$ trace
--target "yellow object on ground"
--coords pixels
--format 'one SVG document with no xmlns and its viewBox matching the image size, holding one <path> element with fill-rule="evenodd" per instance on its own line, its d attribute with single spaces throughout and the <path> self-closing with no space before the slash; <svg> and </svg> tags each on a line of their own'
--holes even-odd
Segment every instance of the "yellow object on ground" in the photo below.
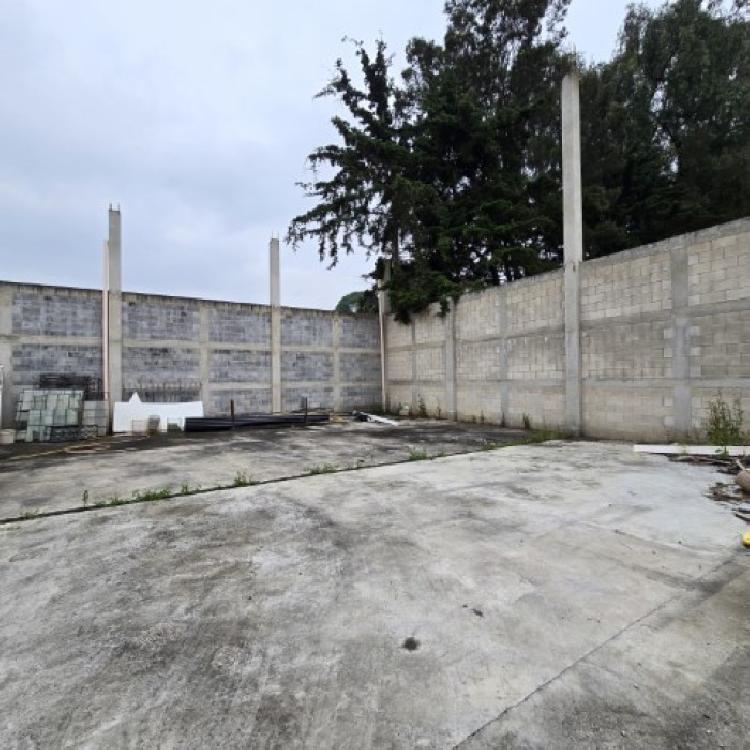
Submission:
<svg viewBox="0 0 750 750">
<path fill-rule="evenodd" d="M 742 541 L 744 546 L 750 548 L 750 531 L 746 532 L 744 532 L 742 536 Z"/>
</svg>

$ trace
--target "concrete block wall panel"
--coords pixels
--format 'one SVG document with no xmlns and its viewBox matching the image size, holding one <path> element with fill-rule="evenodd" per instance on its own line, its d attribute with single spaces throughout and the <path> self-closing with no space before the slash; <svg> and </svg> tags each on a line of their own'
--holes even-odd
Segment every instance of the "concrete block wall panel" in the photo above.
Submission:
<svg viewBox="0 0 750 750">
<path fill-rule="evenodd" d="M 448 332 L 446 326 L 446 318 L 440 315 L 440 308 L 436 305 L 432 305 L 425 315 L 415 316 L 414 321 L 414 339 L 416 344 L 436 344 L 441 345 L 445 339 Z"/>
<path fill-rule="evenodd" d="M 583 329 L 581 337 L 582 361 L 582 378 L 589 380 L 636 379 L 668 378 L 671 373 L 671 346 L 672 326 L 668 320 L 660 316 L 654 320 L 629 320 L 625 322 L 612 321 L 606 325 Z"/>
<path fill-rule="evenodd" d="M 525 382 L 508 383 L 507 390 L 507 402 L 503 409 L 504 424 L 511 427 L 520 427 L 524 425 L 524 416 L 528 416 L 532 429 L 548 428 L 563 429 L 565 419 L 565 399 L 564 386 L 557 384 L 537 384 L 533 385 Z"/>
<path fill-rule="evenodd" d="M 434 384 L 440 384 L 444 383 L 445 375 L 445 356 L 444 347 L 441 342 L 438 346 L 433 346 L 422 348 L 417 348 L 415 353 L 417 380 L 418 382 Z"/>
<path fill-rule="evenodd" d="M 750 253 L 750 218 L 582 263 L 580 271 L 580 381 L 584 434 L 592 437 L 661 440 L 691 436 L 696 427 L 704 428 L 708 401 L 720 392 L 725 399 L 740 398 L 750 424 L 750 274 L 744 272 Z M 390 318 L 386 321 L 387 398 L 393 409 L 400 403 L 415 404 L 418 397 L 443 409 L 447 396 L 454 392 L 458 419 L 520 424 L 525 413 L 534 426 L 564 427 L 565 417 L 565 331 L 563 271 L 556 271 L 462 297 L 455 308 L 454 324 L 436 315 L 436 307 L 415 317 L 411 325 L 400 325 Z M 453 355 L 454 368 L 447 367 Z"/>
<path fill-rule="evenodd" d="M 349 409 L 375 410 L 380 410 L 381 406 L 381 399 L 382 395 L 380 386 L 366 385 L 350 385 L 341 387 L 342 399 Z"/>
<path fill-rule="evenodd" d="M 510 283 L 501 289 L 505 298 L 505 335 L 525 334 L 542 329 L 563 330 L 563 276 L 561 270 Z"/>
<path fill-rule="evenodd" d="M 443 382 L 421 382 L 419 381 L 415 383 L 415 414 L 421 416 L 425 414 L 432 417 L 441 417 L 445 416 L 447 408 L 445 397 L 445 388 Z"/>
<path fill-rule="evenodd" d="M 370 383 L 377 383 L 381 376 L 381 366 L 379 354 L 371 352 L 345 352 L 340 354 L 340 378 L 342 382 L 353 383 L 369 382 Z"/>
<path fill-rule="evenodd" d="M 602 384 L 588 384 L 584 382 L 582 393 L 582 411 L 587 434 L 606 439 L 644 440 L 652 436 L 659 440 L 671 438 L 674 428 L 672 412 L 673 406 L 673 391 L 670 385 L 637 385 L 630 387 L 619 384 L 610 385 Z"/>
<path fill-rule="evenodd" d="M 303 397 L 308 397 L 308 404 L 310 409 L 322 409 L 329 410 L 334 408 L 334 387 L 331 385 L 314 385 L 294 387 L 284 387 L 282 390 L 282 411 L 294 411 L 300 409 Z"/>
<path fill-rule="evenodd" d="M 506 340 L 497 338 L 478 341 L 470 341 L 458 340 L 456 347 L 456 374 L 458 382 L 461 386 L 475 383 L 498 382 L 502 379 L 503 367 L 503 354 Z"/>
<path fill-rule="evenodd" d="M 10 368 L 12 375 L 10 385 L 15 386 L 16 397 L 21 389 L 38 385 L 39 376 L 44 373 L 57 373 L 86 375 L 100 378 L 102 364 L 100 347 L 77 344 L 46 344 L 26 343 L 12 345 Z"/>
<path fill-rule="evenodd" d="M 482 340 L 488 337 L 497 337 L 501 328 L 501 322 L 500 318 L 505 289 L 495 288 L 479 293 L 468 294 L 462 297 L 456 311 L 456 336 L 458 341 Z"/>
<path fill-rule="evenodd" d="M 333 380 L 333 354 L 324 352 L 306 352 L 282 351 L 281 368 L 282 382 L 309 381 L 326 383 Z"/>
<path fill-rule="evenodd" d="M 2 427 L 13 427 L 18 396 L 23 388 L 37 385 L 39 376 L 44 373 L 59 373 L 82 374 L 101 378 L 101 292 L 96 290 L 59 288 L 50 286 L 0 281 L 0 363 L 4 370 L 4 384 L 2 396 Z"/>
<path fill-rule="evenodd" d="M 665 246 L 626 252 L 584 263 L 581 278 L 581 322 L 585 322 L 660 312 L 672 309 L 669 247 Z"/>
<path fill-rule="evenodd" d="M 126 396 L 136 387 L 167 382 L 198 383 L 206 414 L 227 414 L 232 397 L 238 412 L 271 410 L 271 309 L 266 306 L 124 292 L 122 300 L 123 326 L 122 360 L 123 390 Z M 102 377 L 101 291 L 0 282 L 0 364 L 5 366 L 6 384 L 3 395 L 3 423 L 12 424 L 18 388 L 25 385 L 35 385 L 41 372 L 67 372 Z M 302 395 L 325 407 L 347 410 L 378 405 L 381 401 L 379 322 L 376 315 L 339 315 L 331 311 L 282 308 L 282 385 L 285 408 L 298 408 Z"/>
<path fill-rule="evenodd" d="M 210 303 L 209 314 L 209 337 L 212 342 L 243 343 L 253 343 L 268 346 L 271 334 L 271 319 L 270 308 L 254 305 L 232 304 L 217 303 Z"/>
<path fill-rule="evenodd" d="M 692 402 L 692 427 L 696 434 L 700 435 L 704 434 L 709 414 L 709 403 L 716 399 L 719 392 L 722 399 L 727 402 L 733 411 L 737 404 L 743 412 L 745 421 L 745 428 L 746 434 L 750 429 L 748 422 L 750 415 L 750 390 L 746 386 L 726 387 L 718 388 L 711 386 L 705 387 L 694 387 L 691 394 Z"/>
<path fill-rule="evenodd" d="M 546 380 L 561 381 L 564 376 L 564 335 L 560 333 L 523 336 L 515 336 L 506 340 L 507 362 L 507 379 L 527 381 L 532 380 Z"/>
<path fill-rule="evenodd" d="M 394 318 L 389 316 L 385 321 L 386 336 L 387 344 L 389 351 L 393 350 L 397 350 L 403 347 L 411 347 L 413 338 L 413 326 L 395 321 Z"/>
<path fill-rule="evenodd" d="M 129 389 L 139 383 L 146 383 L 153 384 L 200 379 L 200 351 L 196 348 L 186 348 L 171 346 L 155 346 L 151 347 L 131 346 L 125 345 L 123 349 L 123 383 L 125 388 Z"/>
<path fill-rule="evenodd" d="M 750 343 L 747 332 L 750 327 L 750 309 L 691 316 L 688 333 L 689 347 L 689 361 L 691 377 L 711 380 L 747 378 L 750 373 Z"/>
<path fill-rule="evenodd" d="M 688 280 L 688 302 L 689 306 L 712 304 L 750 299 L 750 278 L 747 272 L 748 246 L 748 231 L 713 238 L 707 237 L 704 241 L 687 248 Z"/>
<path fill-rule="evenodd" d="M 216 390 L 211 392 L 208 400 L 204 402 L 204 412 L 217 415 L 228 415 L 230 411 L 230 403 L 233 399 L 235 403 L 235 414 L 268 413 L 271 408 L 271 393 L 270 388 L 259 388 L 255 389 L 246 389 Z"/>
<path fill-rule="evenodd" d="M 210 384 L 219 383 L 252 383 L 262 385 L 269 385 L 271 374 L 271 351 L 211 349 L 209 353 L 209 380 Z"/>
<path fill-rule="evenodd" d="M 122 312 L 123 324 L 123 337 L 134 341 L 171 340 L 193 341 L 198 339 L 199 327 L 198 300 L 150 295 L 123 294 Z"/>
<path fill-rule="evenodd" d="M 307 347 L 324 348 L 331 348 L 333 344 L 333 314 L 326 311 L 307 310 L 292 308 L 282 308 L 281 329 L 281 342 L 283 348 Z"/>
<path fill-rule="evenodd" d="M 102 332 L 102 310 L 101 293 L 89 290 L 82 290 L 20 286 L 12 293 L 12 333 L 21 336 L 43 336 L 67 338 L 85 337 L 99 339 Z"/>
<path fill-rule="evenodd" d="M 457 412 L 459 420 L 464 421 L 487 422 L 493 424 L 502 424 L 504 417 L 504 406 L 501 389 L 498 382 L 491 381 L 483 383 L 478 380 L 469 385 L 460 383 L 457 388 Z"/>
<path fill-rule="evenodd" d="M 379 352 L 380 342 L 379 322 L 376 316 L 366 316 L 356 317 L 348 315 L 340 315 L 340 335 L 339 344 L 342 348 L 357 349 L 367 349 Z"/>
<path fill-rule="evenodd" d="M 403 382 L 411 383 L 413 375 L 413 362 L 414 353 L 409 350 L 389 350 L 388 356 L 386 361 L 387 365 L 387 376 L 389 381 L 394 383 Z"/>
</svg>

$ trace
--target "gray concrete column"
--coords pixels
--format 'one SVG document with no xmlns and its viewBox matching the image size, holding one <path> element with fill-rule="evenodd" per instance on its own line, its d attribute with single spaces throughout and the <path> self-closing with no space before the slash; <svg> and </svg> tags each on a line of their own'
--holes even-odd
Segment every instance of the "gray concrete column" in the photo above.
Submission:
<svg viewBox="0 0 750 750">
<path fill-rule="evenodd" d="M 507 419 L 510 414 L 510 390 L 508 376 L 508 340 L 507 336 L 508 326 L 507 297 L 504 289 L 500 288 L 498 292 L 499 297 L 498 302 L 497 319 L 498 323 L 497 330 L 503 333 L 500 343 L 500 350 L 498 354 L 498 368 L 499 388 L 501 411 L 501 423 L 504 427 Z"/>
<path fill-rule="evenodd" d="M 574 434 L 580 434 L 582 417 L 581 400 L 580 302 L 580 266 L 583 260 L 581 159 L 580 144 L 579 83 L 578 74 L 574 72 L 565 76 L 562 83 L 562 157 L 563 191 L 565 352 L 565 414 L 566 428 Z"/>
<path fill-rule="evenodd" d="M 280 244 L 278 238 L 271 238 L 269 249 L 271 324 L 271 372 L 272 412 L 278 413 L 282 411 L 281 355 L 281 321 L 280 298 Z"/>
<path fill-rule="evenodd" d="M 333 368 L 333 402 L 334 412 L 338 413 L 342 411 L 343 404 L 341 384 L 341 377 L 340 356 L 341 320 L 340 315 L 334 315 L 332 323 Z"/>
<path fill-rule="evenodd" d="M 390 280 L 391 274 L 391 268 L 390 261 L 385 261 L 384 270 L 384 278 L 377 281 L 378 293 L 379 332 L 380 340 L 381 368 L 381 393 L 382 409 L 385 413 L 390 411 L 390 402 L 387 384 L 387 317 L 390 313 L 390 300 L 389 295 L 385 287 Z"/>
<path fill-rule="evenodd" d="M 2 376 L 3 380 L 0 397 L 0 428 L 8 428 L 13 427 L 15 423 L 16 391 L 13 385 L 12 341 L 13 341 L 12 315 L 13 293 L 10 286 L 0 286 L 0 365 L 3 369 Z"/>
<path fill-rule="evenodd" d="M 418 406 L 419 394 L 417 390 L 417 360 L 416 337 L 416 325 L 414 315 L 412 315 L 410 324 L 411 332 L 411 346 L 410 350 L 411 358 L 411 392 L 410 397 L 411 401 L 410 406 L 412 417 L 418 413 Z"/>
<path fill-rule="evenodd" d="M 456 371 L 456 302 L 451 300 L 450 309 L 445 316 L 444 362 L 445 384 L 445 418 L 456 421 L 457 417 L 457 394 Z"/>
<path fill-rule="evenodd" d="M 671 375 L 674 380 L 673 389 L 673 425 L 666 425 L 668 433 L 674 431 L 674 436 L 685 439 L 689 437 L 692 429 L 692 391 L 690 379 L 690 321 L 688 315 L 688 267 L 686 246 L 681 242 L 670 246 L 670 276 L 672 308 L 671 363 Z"/>
<path fill-rule="evenodd" d="M 109 236 L 105 246 L 104 258 L 103 321 L 103 363 L 105 371 L 105 389 L 108 393 L 111 417 L 113 403 L 122 399 L 123 380 L 122 375 L 122 253 L 121 230 L 121 211 L 109 207 Z"/>
<path fill-rule="evenodd" d="M 210 397 L 210 315 L 209 305 L 205 303 L 201 302 L 199 306 L 199 342 L 200 346 L 199 355 L 200 358 L 199 362 L 201 386 L 201 392 L 200 397 L 204 404 L 204 413 L 210 413 L 209 401 Z"/>
</svg>

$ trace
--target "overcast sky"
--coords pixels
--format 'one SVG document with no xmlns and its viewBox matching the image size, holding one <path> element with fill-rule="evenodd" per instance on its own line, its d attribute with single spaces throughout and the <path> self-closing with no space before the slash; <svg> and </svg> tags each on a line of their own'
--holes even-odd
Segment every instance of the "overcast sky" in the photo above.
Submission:
<svg viewBox="0 0 750 750">
<path fill-rule="evenodd" d="M 331 139 L 332 102 L 312 99 L 331 75 L 336 57 L 350 55 L 350 47 L 340 41 L 344 35 L 370 42 L 381 34 L 393 52 L 400 53 L 410 36 L 443 37 L 442 0 L 289 0 L 273 3 L 248 0 L 125 0 L 0 0 L 0 69 L 3 81 L 0 99 L 0 279 L 98 288 L 102 241 L 106 236 L 108 203 L 121 204 L 123 215 L 123 285 L 128 290 L 256 302 L 268 302 L 267 244 L 272 232 L 283 235 L 290 219 L 308 205 L 295 183 L 306 178 L 305 154 Z M 364 257 L 349 257 L 328 272 L 311 246 L 295 252 L 282 244 L 282 304 L 331 308 L 344 293 L 367 286 L 361 277 L 370 267 Z M 591 60 L 608 59 L 624 14 L 625 0 L 573 0 L 567 23 L 572 43 Z"/>
</svg>

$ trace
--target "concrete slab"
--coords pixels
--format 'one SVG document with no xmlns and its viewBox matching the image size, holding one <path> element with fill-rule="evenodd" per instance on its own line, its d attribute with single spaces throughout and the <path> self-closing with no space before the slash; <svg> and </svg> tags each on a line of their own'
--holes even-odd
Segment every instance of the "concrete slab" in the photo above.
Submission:
<svg viewBox="0 0 750 750">
<path fill-rule="evenodd" d="M 238 472 L 260 481 L 301 475 L 316 467 L 327 466 L 338 468 L 379 465 L 407 459 L 412 448 L 423 451 L 432 456 L 478 450 L 489 441 L 499 444 L 517 442 L 529 436 L 523 431 L 480 425 L 461 425 L 444 421 L 410 420 L 393 427 L 363 423 L 332 424 L 301 429 L 262 429 L 231 432 L 158 435 L 152 438 L 120 439 L 100 443 L 92 449 L 76 444 L 61 446 L 46 444 L 0 446 L 0 519 L 35 513 L 57 511 L 81 506 L 84 490 L 88 491 L 88 504 L 114 497 L 126 498 L 137 492 L 187 485 L 202 488 L 231 485 Z"/>
<path fill-rule="evenodd" d="M 742 747 L 750 731 L 747 675 L 750 611 L 750 557 L 738 545 L 742 522 L 701 494 L 716 477 L 712 470 L 632 453 L 629 445 L 560 443 L 526 446 L 221 492 L 188 498 L 0 526 L 0 747 L 301 747 L 310 748 L 453 747 L 706 746 L 717 739 L 726 747 Z"/>
</svg>

